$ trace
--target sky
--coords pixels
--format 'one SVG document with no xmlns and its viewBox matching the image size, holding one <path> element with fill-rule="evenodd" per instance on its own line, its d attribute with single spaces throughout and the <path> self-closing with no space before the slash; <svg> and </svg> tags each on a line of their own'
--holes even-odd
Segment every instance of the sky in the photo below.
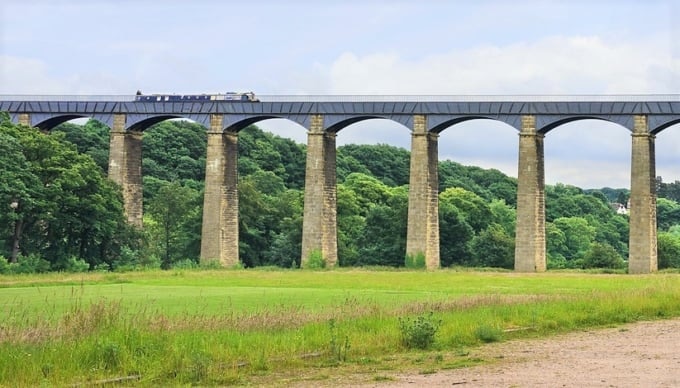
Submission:
<svg viewBox="0 0 680 388">
<path fill-rule="evenodd" d="M 0 95 L 33 94 L 77 94 L 118 95 L 136 92 L 181 94 L 252 91 L 260 95 L 571 95 L 669 94 L 680 93 L 680 0 L 251 0 L 247 1 L 223 0 L 3 0 L 0 4 Z M 565 183 L 587 188 L 630 187 L 630 132 L 619 125 L 586 119 L 558 127 L 545 136 L 546 184 Z M 511 176 L 517 177 L 518 132 L 512 127 L 489 119 L 454 125 L 440 135 L 439 157 L 464 164 L 498 169 Z M 410 129 L 386 120 L 369 120 L 344 128 L 338 135 L 337 144 L 387 144 L 410 149 Z M 662 131 L 656 138 L 657 174 L 668 182 L 680 179 L 680 124 Z M 305 144 L 306 129 L 282 119 L 259 122 L 261 128 Z"/>
</svg>

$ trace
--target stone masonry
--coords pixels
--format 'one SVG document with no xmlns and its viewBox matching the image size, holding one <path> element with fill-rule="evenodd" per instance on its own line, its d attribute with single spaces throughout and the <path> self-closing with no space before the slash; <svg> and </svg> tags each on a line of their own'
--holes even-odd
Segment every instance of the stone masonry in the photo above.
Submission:
<svg viewBox="0 0 680 388">
<path fill-rule="evenodd" d="M 637 115 L 634 118 L 634 126 L 632 136 L 631 174 L 630 215 L 629 254 L 629 273 L 638 274 L 649 273 L 658 270 L 657 247 L 657 242 L 655 172 L 655 153 L 654 144 L 655 136 L 648 131 L 647 116 Z"/>
<path fill-rule="evenodd" d="M 223 115 L 213 114 L 210 121 L 210 129 L 207 133 L 207 146 L 205 188 L 201 246 L 201 263 L 217 261 L 223 266 L 230 267 L 239 264 L 238 195 L 237 183 L 238 179 L 237 165 L 238 149 L 238 137 L 237 132 L 223 131 Z"/>
<path fill-rule="evenodd" d="M 31 126 L 31 121 L 30 114 L 26 113 L 22 113 L 18 115 L 18 123 L 22 125 Z"/>
<path fill-rule="evenodd" d="M 517 198 L 517 211 L 515 261 L 515 270 L 519 272 L 542 272 L 546 270 L 545 214 L 544 151 L 543 143 L 544 135 L 537 132 L 535 117 L 530 115 L 524 115 L 521 120 L 522 124 L 519 136 L 518 179 Z"/>
<path fill-rule="evenodd" d="M 123 195 L 125 212 L 129 223 L 136 226 L 141 227 L 143 222 L 142 173 L 142 134 L 138 132 L 130 132 L 126 131 L 126 114 L 114 114 L 113 126 L 110 133 L 109 178 L 121 186 Z"/>
<path fill-rule="evenodd" d="M 410 166 L 408 215 L 406 255 L 414 257 L 424 254 L 426 269 L 435 269 L 440 267 L 438 200 L 438 135 L 427 131 L 427 117 L 423 115 L 414 115 L 413 124 Z"/>
<path fill-rule="evenodd" d="M 332 267 L 337 265 L 337 195 L 336 172 L 336 148 L 335 133 L 325 132 L 323 115 L 312 115 L 308 136 L 305 184 L 301 264 L 303 268 L 314 252 L 320 253 L 327 266 Z"/>
</svg>

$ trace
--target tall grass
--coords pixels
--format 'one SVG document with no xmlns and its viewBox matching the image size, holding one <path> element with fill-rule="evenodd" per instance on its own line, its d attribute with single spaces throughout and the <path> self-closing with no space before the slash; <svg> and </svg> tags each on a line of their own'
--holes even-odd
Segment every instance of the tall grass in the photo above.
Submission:
<svg viewBox="0 0 680 388">
<path fill-rule="evenodd" d="M 292 370 L 297 372 L 336 365 L 361 365 L 413 353 L 403 343 L 399 321 L 429 314 L 440 323 L 433 348 L 435 352 L 459 352 L 460 348 L 476 346 L 488 340 L 502 340 L 515 337 L 547 335 L 558 332 L 651 319 L 680 316 L 680 285 L 678 275 L 664 274 L 642 276 L 559 273 L 540 274 L 397 271 L 238 271 L 195 271 L 118 274 L 115 279 L 97 274 L 61 278 L 55 275 L 0 278 L 0 385 L 22 386 L 87 384 L 96 385 L 112 381 L 146 385 L 188 384 L 209 385 L 245 384 L 261 375 L 277 376 Z"/>
</svg>

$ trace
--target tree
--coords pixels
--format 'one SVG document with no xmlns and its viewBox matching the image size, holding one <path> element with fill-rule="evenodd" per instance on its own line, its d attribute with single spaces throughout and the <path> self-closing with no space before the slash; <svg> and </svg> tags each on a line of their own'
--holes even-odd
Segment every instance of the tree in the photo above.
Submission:
<svg viewBox="0 0 680 388">
<path fill-rule="evenodd" d="M 4 225 L 3 236 L 12 236 L 7 240 L 10 244 L 9 255 L 3 255 L 9 257 L 11 263 L 16 263 L 19 252 L 21 239 L 23 231 L 25 214 L 30 212 L 34 207 L 37 196 L 41 189 L 41 181 L 30 171 L 28 162 L 22 153 L 21 144 L 14 138 L 7 134 L 0 132 L 0 205 L 7 210 L 0 213 L 0 223 Z"/>
<path fill-rule="evenodd" d="M 384 144 L 370 145 L 364 145 L 351 144 L 338 147 L 338 159 L 352 158 L 362 164 L 371 175 L 386 185 L 391 187 L 406 185 L 409 181 L 410 153 L 405 149 Z"/>
<path fill-rule="evenodd" d="M 453 203 L 446 201 L 440 201 L 439 212 L 440 252 L 440 261 L 442 267 L 447 267 L 453 265 L 465 265 L 471 262 L 470 249 L 470 243 L 474 236 L 474 231 L 471 226 L 467 223 L 465 217 L 462 213 Z"/>
<path fill-rule="evenodd" d="M 660 230 L 668 230 L 671 226 L 675 225 L 680 224 L 680 205 L 676 201 L 664 198 L 657 198 L 657 228 Z"/>
<path fill-rule="evenodd" d="M 14 215 L 15 225 L 20 224 L 19 232 L 14 236 L 21 241 L 21 255 L 37 255 L 48 259 L 53 269 L 60 269 L 73 257 L 83 258 L 92 267 L 109 259 L 123 245 L 130 244 L 131 231 L 124 219 L 121 189 L 105 178 L 102 171 L 90 156 L 78 153 L 75 147 L 64 140 L 64 135 L 58 134 L 48 136 L 35 129 L 13 124 L 3 120 L 0 129 L 6 140 L 2 142 L 9 154 L 16 153 L 16 144 L 20 145 L 23 160 L 16 155 L 19 165 L 3 164 L 18 169 L 13 173 L 4 173 L 10 186 L 15 192 L 10 194 L 18 199 Z M 16 140 L 10 142 L 7 136 Z"/>
<path fill-rule="evenodd" d="M 51 133 L 59 133 L 63 134 L 65 140 L 74 144 L 79 152 L 90 155 L 104 172 L 108 171 L 110 132 L 108 127 L 99 121 L 90 119 L 85 125 L 79 125 L 67 122 L 55 127 Z"/>
<path fill-rule="evenodd" d="M 657 239 L 658 265 L 659 269 L 672 268 L 680 268 L 680 230 L 676 230 L 667 232 L 659 232 Z"/>
<path fill-rule="evenodd" d="M 456 188 L 448 188 L 440 194 L 440 203 L 448 203 L 456 207 L 464 217 L 467 224 L 471 226 L 476 233 L 486 228 L 493 221 L 493 215 L 487 202 L 481 197 L 474 193 L 464 189 L 455 187 Z"/>
<path fill-rule="evenodd" d="M 583 261 L 583 268 L 602 268 L 621 269 L 625 268 L 625 262 L 615 249 L 608 244 L 595 242 L 591 246 L 584 256 Z"/>
<path fill-rule="evenodd" d="M 406 243 L 408 208 L 408 194 L 405 188 L 396 188 L 392 192 L 392 196 L 383 204 L 378 204 L 370 208 L 366 216 L 364 229 L 359 241 L 357 265 L 372 265 L 403 266 L 406 249 Z"/>
<path fill-rule="evenodd" d="M 143 168 L 144 175 L 168 181 L 181 181 L 189 179 L 197 181 L 203 181 L 205 174 L 205 157 L 207 142 L 205 129 L 199 125 L 188 121 L 176 120 L 172 121 L 165 121 L 148 128 L 144 133 L 142 144 Z"/>
<path fill-rule="evenodd" d="M 471 264 L 475 266 L 504 268 L 511 269 L 514 267 L 515 242 L 513 237 L 509 235 L 501 225 L 493 223 L 472 239 L 471 246 L 472 256 L 473 260 Z"/>
<path fill-rule="evenodd" d="M 345 188 L 354 192 L 359 209 L 359 214 L 365 217 L 373 206 L 386 204 L 392 195 L 391 189 L 381 181 L 374 177 L 369 175 L 358 173 L 353 173 L 348 175 L 343 184 Z"/>
<path fill-rule="evenodd" d="M 574 266 L 578 266 L 576 260 L 582 260 L 585 254 L 589 249 L 595 238 L 596 230 L 588 222 L 585 218 L 579 217 L 564 217 L 554 220 L 552 224 L 564 234 L 564 243 L 559 245 L 548 243 L 556 250 L 553 252 L 563 256 L 567 261 L 571 261 Z M 551 238 L 552 234 L 546 237 Z"/>
<path fill-rule="evenodd" d="M 160 248 L 162 260 L 162 268 L 169 269 L 175 261 L 182 259 L 191 259 L 197 262 L 198 252 L 187 249 L 190 245 L 196 249 L 199 244 L 195 244 L 196 236 L 201 234 L 196 232 L 196 225 L 200 231 L 201 212 L 200 207 L 200 193 L 190 188 L 182 186 L 177 182 L 172 182 L 161 187 L 156 195 L 148 205 L 148 216 L 153 219 L 154 225 L 150 227 L 152 233 Z"/>
</svg>

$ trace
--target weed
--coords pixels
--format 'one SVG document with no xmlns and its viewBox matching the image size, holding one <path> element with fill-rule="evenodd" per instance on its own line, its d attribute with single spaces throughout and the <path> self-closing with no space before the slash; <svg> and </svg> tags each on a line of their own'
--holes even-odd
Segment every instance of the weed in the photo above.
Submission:
<svg viewBox="0 0 680 388">
<path fill-rule="evenodd" d="M 401 341 L 403 346 L 410 349 L 428 349 L 434 342 L 436 333 L 441 325 L 442 321 L 434 318 L 434 314 L 430 311 L 429 315 L 420 315 L 413 319 L 407 318 L 408 317 L 399 318 L 399 327 L 401 335 Z"/>
<path fill-rule="evenodd" d="M 344 341 L 340 342 L 338 335 L 338 331 L 335 319 L 330 319 L 329 322 L 330 339 L 329 346 L 329 354 L 332 361 L 343 362 L 347 360 L 347 354 L 350 348 L 349 337 L 345 334 Z"/>
<path fill-rule="evenodd" d="M 489 343 L 496 342 L 500 341 L 502 337 L 502 332 L 499 328 L 486 325 L 480 325 L 475 331 L 475 337 L 485 343 Z"/>
<path fill-rule="evenodd" d="M 388 381 L 392 381 L 396 380 L 392 377 L 383 375 L 376 375 L 373 377 L 373 381 L 378 382 Z"/>
</svg>

